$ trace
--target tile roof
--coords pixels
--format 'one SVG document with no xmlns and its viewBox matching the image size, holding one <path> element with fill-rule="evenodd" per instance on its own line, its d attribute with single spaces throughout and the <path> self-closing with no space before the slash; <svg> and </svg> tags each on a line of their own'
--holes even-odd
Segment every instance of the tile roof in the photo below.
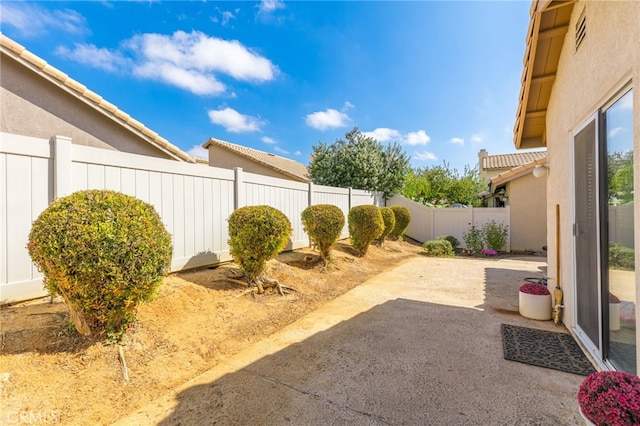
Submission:
<svg viewBox="0 0 640 426">
<path fill-rule="evenodd" d="M 534 151 L 530 152 L 516 153 L 511 154 L 491 155 L 482 158 L 481 170 L 502 169 L 509 169 L 523 165 L 546 157 L 546 151 Z"/>
<path fill-rule="evenodd" d="M 176 160 L 194 163 L 195 161 L 192 157 L 126 113 L 119 109 L 85 86 L 49 64 L 41 58 L 30 52 L 24 47 L 0 32 L 0 51 L 16 60 L 23 65 L 69 93 L 129 130 L 158 149 L 166 153 Z"/>
<path fill-rule="evenodd" d="M 491 178 L 490 181 L 494 188 L 495 189 L 499 184 L 503 184 L 518 178 L 527 174 L 533 171 L 536 166 L 541 166 L 546 165 L 547 159 L 546 152 L 542 152 L 546 155 L 541 156 L 541 157 L 522 165 L 517 166 L 499 174 Z"/>
<path fill-rule="evenodd" d="M 293 160 L 289 159 L 265 152 L 213 138 L 211 138 L 203 144 L 204 149 L 211 145 L 215 145 L 231 151 L 242 156 L 272 169 L 288 176 L 295 180 L 302 182 L 309 182 L 307 175 L 308 171 L 306 166 Z"/>
</svg>

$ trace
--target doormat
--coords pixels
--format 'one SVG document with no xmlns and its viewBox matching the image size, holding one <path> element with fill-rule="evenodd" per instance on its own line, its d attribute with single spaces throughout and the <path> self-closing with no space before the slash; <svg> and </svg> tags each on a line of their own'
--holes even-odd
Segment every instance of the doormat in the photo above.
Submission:
<svg viewBox="0 0 640 426">
<path fill-rule="evenodd" d="M 572 336 L 567 333 L 554 332 L 505 324 L 501 324 L 501 331 L 503 343 L 504 358 L 510 360 L 532 365 L 585 376 L 596 371 Z"/>
</svg>

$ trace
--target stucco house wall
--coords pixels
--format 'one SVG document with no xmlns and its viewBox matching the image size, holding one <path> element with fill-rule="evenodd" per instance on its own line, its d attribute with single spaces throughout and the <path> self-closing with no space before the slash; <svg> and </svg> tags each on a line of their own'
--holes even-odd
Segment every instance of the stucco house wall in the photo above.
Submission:
<svg viewBox="0 0 640 426">
<path fill-rule="evenodd" d="M 547 244 L 546 190 L 545 177 L 535 178 L 531 172 L 507 183 L 508 203 L 511 209 L 510 221 L 511 249 L 515 251 L 525 251 L 530 250 L 541 251 Z"/>
<path fill-rule="evenodd" d="M 193 162 L 189 156 L 149 129 L 83 86 L 68 77 L 5 36 L 0 34 L 2 47 L 0 58 L 0 132 L 47 139 L 57 135 L 70 137 L 75 144 L 181 161 Z"/>
<path fill-rule="evenodd" d="M 640 186 L 640 78 L 640 30 L 638 25 L 640 14 L 640 2 L 632 1 L 610 2 L 592 2 L 578 1 L 574 6 L 558 64 L 558 70 L 548 106 L 546 127 L 548 159 L 547 201 L 549 208 L 547 212 L 547 239 L 549 243 L 548 268 L 554 280 L 550 285 L 554 286 L 557 279 L 563 284 L 565 305 L 562 320 L 569 327 L 577 322 L 574 317 L 575 297 L 573 283 L 572 186 L 571 133 L 630 82 L 633 88 L 635 169 L 634 186 L 636 195 Z M 560 205 L 560 275 L 555 277 L 556 261 L 555 204 Z M 586 35 L 577 52 L 574 30 L 578 19 L 584 11 L 588 28 Z M 635 246 L 640 247 L 640 226 L 635 227 Z M 640 274 L 636 274 L 636 296 L 640 296 Z M 636 265 L 640 265 L 640 251 L 636 249 Z M 636 212 L 640 211 L 639 201 L 636 196 L 635 203 Z M 640 300 L 636 300 L 636 306 L 640 305 Z M 640 320 L 636 327 L 640 330 Z"/>
<path fill-rule="evenodd" d="M 209 165 L 214 167 L 227 168 L 226 169 L 240 167 L 246 172 L 284 179 L 291 179 L 291 177 L 285 174 L 250 159 L 241 155 L 220 147 L 210 146 L 208 147 L 209 155 Z"/>
</svg>

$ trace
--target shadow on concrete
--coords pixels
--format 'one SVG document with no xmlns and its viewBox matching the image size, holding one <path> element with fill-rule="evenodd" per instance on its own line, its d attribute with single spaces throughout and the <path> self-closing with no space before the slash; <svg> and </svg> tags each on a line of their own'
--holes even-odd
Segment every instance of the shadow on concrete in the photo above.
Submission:
<svg viewBox="0 0 640 426">
<path fill-rule="evenodd" d="M 550 371 L 503 360 L 499 322 L 479 309 L 455 307 L 398 298 L 381 304 L 276 353 L 262 358 L 236 371 L 224 374 L 220 368 L 211 371 L 210 379 L 203 378 L 177 395 L 178 405 L 160 421 L 160 425 L 240 425 L 387 424 L 454 425 L 497 424 L 564 425 L 575 424 L 579 420 L 567 409 L 580 382 L 567 373 Z M 493 272 L 488 270 L 488 282 Z"/>
</svg>

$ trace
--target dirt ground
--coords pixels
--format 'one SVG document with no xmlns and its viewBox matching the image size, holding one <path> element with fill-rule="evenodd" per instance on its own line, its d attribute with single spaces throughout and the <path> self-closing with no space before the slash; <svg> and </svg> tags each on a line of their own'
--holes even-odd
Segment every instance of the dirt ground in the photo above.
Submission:
<svg viewBox="0 0 640 426">
<path fill-rule="evenodd" d="M 173 274 L 165 279 L 155 300 L 140 307 L 137 322 L 120 345 L 108 345 L 77 335 L 69 325 L 69 316 L 65 305 L 57 300 L 49 304 L 49 298 L 1 308 L 0 314 L 0 424 L 27 424 L 50 423 L 73 424 L 109 424 L 159 397 L 167 391 L 232 356 L 250 344 L 281 329 L 329 300 L 333 299 L 372 277 L 416 255 L 420 247 L 410 242 L 390 241 L 383 247 L 371 246 L 366 256 L 361 258 L 353 256 L 348 239 L 337 243 L 333 251 L 334 263 L 329 271 L 323 270 L 316 251 L 304 249 L 283 253 L 269 263 L 267 274 L 298 291 L 282 296 L 271 292 L 255 296 L 242 287 L 225 280 L 234 276 L 236 265 L 230 264 Z M 128 382 L 125 378 L 119 354 L 121 348 L 126 362 Z"/>
</svg>

